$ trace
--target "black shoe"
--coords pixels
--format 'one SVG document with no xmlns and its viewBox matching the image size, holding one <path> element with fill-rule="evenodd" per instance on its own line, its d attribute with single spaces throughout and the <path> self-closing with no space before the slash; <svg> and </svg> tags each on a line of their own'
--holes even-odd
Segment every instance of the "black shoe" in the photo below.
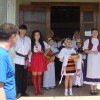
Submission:
<svg viewBox="0 0 100 100">
<path fill-rule="evenodd" d="M 90 92 L 91 95 L 94 95 L 94 91 L 92 89 Z"/>
<path fill-rule="evenodd" d="M 79 88 L 82 87 L 78 85 L 75 87 Z"/>
<path fill-rule="evenodd" d="M 49 87 L 45 87 L 46 91 L 47 90 L 51 89 Z"/>
<path fill-rule="evenodd" d="M 78 86 L 76 85 L 71 86 L 76 88 Z"/>
<path fill-rule="evenodd" d="M 23 95 L 21 93 L 17 93 L 17 94 L 16 98 L 18 99 Z"/>
<path fill-rule="evenodd" d="M 82 86 L 76 85 L 72 86 L 76 88 L 78 88 Z"/>
<path fill-rule="evenodd" d="M 22 92 L 22 96 L 29 96 L 29 93 L 28 95 L 25 91 L 23 94 Z"/>
<path fill-rule="evenodd" d="M 98 95 L 98 94 L 97 90 L 94 90 L 94 95 Z"/>
</svg>

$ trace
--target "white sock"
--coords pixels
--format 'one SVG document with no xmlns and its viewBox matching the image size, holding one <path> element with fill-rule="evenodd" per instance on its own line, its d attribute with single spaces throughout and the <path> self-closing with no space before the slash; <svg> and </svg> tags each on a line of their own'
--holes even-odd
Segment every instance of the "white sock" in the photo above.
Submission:
<svg viewBox="0 0 100 100">
<path fill-rule="evenodd" d="M 73 95 L 72 88 L 69 88 L 69 95 Z"/>
<path fill-rule="evenodd" d="M 65 89 L 65 91 L 64 95 L 67 96 L 68 96 L 68 89 Z"/>
<path fill-rule="evenodd" d="M 65 89 L 65 92 L 68 92 L 68 89 Z"/>
<path fill-rule="evenodd" d="M 91 91 L 93 91 L 93 85 L 91 85 Z"/>
<path fill-rule="evenodd" d="M 95 85 L 94 88 L 94 90 L 97 90 L 97 85 Z"/>
</svg>

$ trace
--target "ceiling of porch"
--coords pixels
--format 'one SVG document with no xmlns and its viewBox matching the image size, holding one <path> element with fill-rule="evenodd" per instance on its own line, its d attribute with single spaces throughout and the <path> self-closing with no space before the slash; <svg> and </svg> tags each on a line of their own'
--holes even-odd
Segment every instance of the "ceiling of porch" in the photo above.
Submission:
<svg viewBox="0 0 100 100">
<path fill-rule="evenodd" d="M 19 0 L 18 2 L 24 3 L 27 2 L 95 2 L 99 3 L 100 1 L 100 0 Z"/>
</svg>

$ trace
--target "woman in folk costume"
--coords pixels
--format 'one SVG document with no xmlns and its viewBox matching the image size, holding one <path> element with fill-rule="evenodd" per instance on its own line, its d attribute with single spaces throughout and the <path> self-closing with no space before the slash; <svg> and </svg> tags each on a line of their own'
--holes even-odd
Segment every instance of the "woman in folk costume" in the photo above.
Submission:
<svg viewBox="0 0 100 100">
<path fill-rule="evenodd" d="M 45 52 L 49 47 L 47 43 L 43 41 L 41 34 L 42 33 L 38 30 L 34 30 L 36 31 L 33 31 L 31 38 L 32 48 L 32 52 L 31 61 L 29 69 L 32 73 L 32 80 L 34 88 L 34 93 L 35 95 L 42 94 L 42 89 L 41 87 L 42 83 L 41 85 L 42 81 L 42 73 L 47 70 L 46 60 L 45 57 L 45 53 L 44 55 Z"/>
<path fill-rule="evenodd" d="M 55 81 L 55 67 L 54 58 L 52 62 L 52 60 L 49 62 L 48 61 L 47 68 L 48 70 L 44 72 L 43 83 L 43 87 L 47 88 L 45 89 L 54 88 L 56 84 Z M 52 38 L 49 38 L 47 41 L 50 46 L 50 51 L 52 56 L 53 53 L 57 53 L 58 51 L 59 50 L 55 47 L 54 46 L 54 42 Z M 51 58 L 52 59 L 54 57 L 53 55 Z"/>
<path fill-rule="evenodd" d="M 61 62 L 62 61 L 63 62 L 62 67 L 61 74 L 62 76 L 60 82 L 61 83 L 63 75 L 65 76 L 65 91 L 64 95 L 67 96 L 68 96 L 68 87 L 69 89 L 69 95 L 73 95 L 72 90 L 72 77 L 76 71 L 75 66 L 74 60 L 75 59 L 71 58 L 71 54 L 76 54 L 76 51 L 71 47 L 72 43 L 71 44 L 71 39 L 67 38 L 66 40 L 65 38 L 65 48 L 62 49 L 58 55 L 58 59 L 59 57 Z"/>
<path fill-rule="evenodd" d="M 86 79 L 84 81 L 85 84 L 89 84 L 91 87 L 91 93 L 90 91 L 91 95 L 96 95 L 97 93 L 97 84 L 99 84 L 100 82 L 100 40 L 96 37 L 98 37 L 98 33 L 97 28 L 96 30 L 95 28 L 91 30 L 91 35 L 92 35 L 90 39 L 87 39 L 84 43 L 83 50 L 84 48 L 85 53 L 87 53 L 88 54 L 87 59 L 86 75 Z"/>
</svg>

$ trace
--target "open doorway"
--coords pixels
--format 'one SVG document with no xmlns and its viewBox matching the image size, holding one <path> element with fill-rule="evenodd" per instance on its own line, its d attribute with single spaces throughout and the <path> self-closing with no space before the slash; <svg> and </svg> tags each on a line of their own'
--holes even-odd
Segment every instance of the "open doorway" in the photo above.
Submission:
<svg viewBox="0 0 100 100">
<path fill-rule="evenodd" d="M 51 21 L 50 19 L 51 25 L 51 29 L 52 29 L 54 33 L 54 36 L 57 40 L 57 38 L 60 39 L 56 41 L 58 41 L 63 39 L 64 38 L 71 38 L 72 40 L 74 31 L 79 30 L 80 30 L 80 7 L 78 6 L 52 6 L 51 9 L 51 15 L 50 17 Z M 55 63 L 56 81 L 57 80 L 61 79 L 60 78 L 61 68 L 62 64 L 59 60 L 59 59 L 56 58 Z"/>
<path fill-rule="evenodd" d="M 99 3 L 88 3 L 88 6 L 87 3 L 75 3 L 69 2 L 71 3 L 66 2 L 60 3 L 62 2 L 57 3 L 59 2 L 42 2 L 34 2 L 30 4 L 23 4 L 19 5 L 19 25 L 24 24 L 26 24 L 28 28 L 28 30 L 27 35 L 30 36 L 31 32 L 35 29 L 39 29 L 43 34 L 45 38 L 49 37 L 49 36 L 51 33 L 52 32 L 51 29 L 54 31 L 55 35 L 55 37 L 59 36 L 64 37 L 68 37 L 72 38 L 73 36 L 73 31 L 76 30 L 80 30 L 81 35 L 81 39 L 83 42 L 84 38 L 86 39 L 84 32 L 87 31 L 91 30 L 92 27 L 96 27 L 97 23 L 98 6 Z M 31 80 L 31 76 L 29 72 L 28 79 L 28 84 L 32 84 Z M 57 70 L 56 71 L 56 74 L 59 69 L 59 66 L 56 66 Z M 61 24 L 61 21 L 62 20 L 63 20 L 62 23 L 64 24 Z M 62 11 L 65 10 L 67 11 Z M 63 16 L 62 18 L 60 17 Z M 60 76 L 60 71 L 59 74 Z M 68 18 L 67 16 L 68 14 Z M 59 20 L 60 18 L 61 20 Z M 67 22 L 68 21 L 70 22 Z M 74 24 L 75 23 L 77 24 Z M 57 76 L 58 78 L 58 75 Z"/>
<path fill-rule="evenodd" d="M 78 6 L 52 6 L 51 9 L 51 18 L 50 16 L 51 20 L 51 28 L 54 32 L 54 36 L 57 37 L 63 37 L 61 38 L 65 37 L 63 38 L 67 37 L 72 39 L 73 35 L 73 32 L 76 30 L 80 30 L 80 7 Z"/>
</svg>

